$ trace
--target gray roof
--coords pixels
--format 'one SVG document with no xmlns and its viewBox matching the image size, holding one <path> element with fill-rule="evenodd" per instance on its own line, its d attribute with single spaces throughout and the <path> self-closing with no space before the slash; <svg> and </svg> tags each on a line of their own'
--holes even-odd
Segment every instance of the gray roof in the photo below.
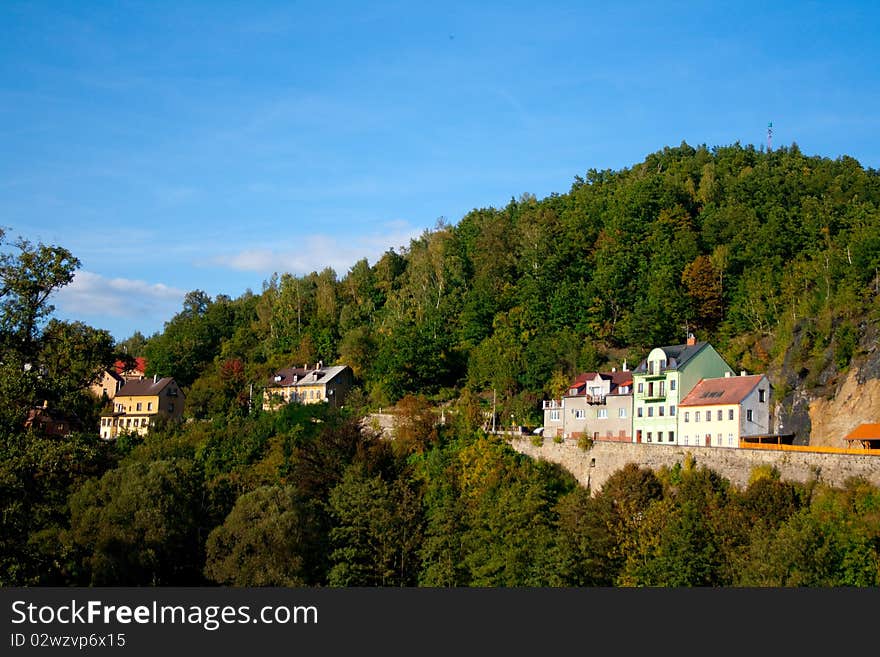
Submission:
<svg viewBox="0 0 880 657">
<path fill-rule="evenodd" d="M 667 362 L 666 369 L 679 369 L 683 366 L 705 347 L 708 345 L 708 342 L 702 341 L 692 345 L 684 344 L 666 346 L 660 347 L 667 356 Z M 636 367 L 634 371 L 639 373 L 643 373 L 647 371 L 647 357 Z"/>
<path fill-rule="evenodd" d="M 154 396 L 158 395 L 170 384 L 174 384 L 179 389 L 172 377 L 163 377 L 155 381 L 151 378 L 147 378 L 127 381 L 117 393 L 117 396 Z"/>
<path fill-rule="evenodd" d="M 325 384 L 331 381 L 338 376 L 344 371 L 350 368 L 346 365 L 335 366 L 316 368 L 305 368 L 301 367 L 285 368 L 277 371 L 270 378 L 268 383 L 269 387 L 281 387 L 320 384 Z"/>
</svg>

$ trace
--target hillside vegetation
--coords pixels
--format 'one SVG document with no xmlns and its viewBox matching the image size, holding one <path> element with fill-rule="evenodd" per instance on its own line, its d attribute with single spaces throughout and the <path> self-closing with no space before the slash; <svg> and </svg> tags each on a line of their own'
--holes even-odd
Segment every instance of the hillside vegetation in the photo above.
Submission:
<svg viewBox="0 0 880 657">
<path fill-rule="evenodd" d="M 193 290 L 161 332 L 115 344 L 106 331 L 51 318 L 50 293 L 69 283 L 80 262 L 62 247 L 0 241 L 0 586 L 36 585 L 431 586 L 875 586 L 880 585 L 880 489 L 856 479 L 839 488 L 782 481 L 773 468 L 756 471 L 745 489 L 690 461 L 656 472 L 627 465 L 592 496 L 561 469 L 517 454 L 502 440 L 480 430 L 494 390 L 504 419 L 537 424 L 541 397 L 557 394 L 577 371 L 640 361 L 654 345 L 682 342 L 686 329 L 711 342 L 737 370 L 769 371 L 782 409 L 810 391 L 825 395 L 844 371 L 880 376 L 876 344 L 880 274 L 880 177 L 851 158 L 806 157 L 794 146 L 769 153 L 738 145 L 712 149 L 681 146 L 654 153 L 628 170 L 586 172 L 567 192 L 540 200 L 525 195 L 501 208 L 475 209 L 453 225 L 442 222 L 400 250 L 389 249 L 374 265 L 361 260 L 340 278 L 331 268 L 300 277 L 282 273 L 236 299 Z M 187 423 L 154 424 L 145 438 L 127 435 L 106 444 L 97 437 L 99 406 L 83 392 L 94 374 L 123 355 L 147 357 L 148 375 L 174 376 L 186 390 Z M 351 364 L 360 384 L 342 409 L 293 404 L 269 413 L 252 402 L 271 370 L 318 361 Z M 79 416 L 83 429 L 62 440 L 22 429 L 29 409 L 43 401 Z M 393 404 L 401 421 L 394 441 L 361 426 L 364 412 Z M 444 425 L 434 422 L 437 403 L 444 404 Z"/>
<path fill-rule="evenodd" d="M 410 393 L 442 401 L 496 392 L 502 414 L 524 424 L 539 425 L 539 400 L 562 389 L 575 373 L 598 367 L 638 363 L 652 346 L 684 342 L 687 330 L 712 343 L 736 370 L 769 371 L 784 413 L 791 410 L 792 393 L 828 385 L 873 347 L 865 337 L 876 334 L 880 280 L 880 176 L 847 156 L 834 159 L 804 156 L 795 145 L 768 152 L 739 144 L 711 149 L 684 145 L 650 154 L 643 162 L 619 171 L 590 171 L 576 178 L 569 191 L 539 200 L 526 194 L 500 208 L 474 209 L 453 225 L 441 221 L 407 246 L 389 250 L 372 266 L 364 259 L 342 275 L 329 268 L 300 277 L 281 272 L 264 283 L 261 293 L 212 299 L 199 290 L 190 293 L 182 311 L 155 337 L 133 336 L 126 346 L 132 355 L 146 355 L 151 373 L 174 376 L 190 389 L 189 411 L 197 419 L 225 412 L 250 381 L 261 385 L 272 368 L 314 362 L 350 364 L 359 378 L 367 407 L 386 406 Z"/>
</svg>

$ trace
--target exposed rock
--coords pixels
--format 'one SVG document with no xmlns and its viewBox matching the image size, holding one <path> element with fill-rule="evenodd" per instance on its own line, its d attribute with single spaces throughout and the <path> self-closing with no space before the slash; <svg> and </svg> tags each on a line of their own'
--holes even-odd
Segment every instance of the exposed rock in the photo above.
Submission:
<svg viewBox="0 0 880 657">
<path fill-rule="evenodd" d="M 843 437 L 860 424 L 870 422 L 880 422 L 880 379 L 876 378 L 867 379 L 862 382 L 860 372 L 853 369 L 849 373 L 833 398 L 815 398 L 809 404 L 809 417 L 811 422 L 810 445 L 848 447 Z"/>
</svg>

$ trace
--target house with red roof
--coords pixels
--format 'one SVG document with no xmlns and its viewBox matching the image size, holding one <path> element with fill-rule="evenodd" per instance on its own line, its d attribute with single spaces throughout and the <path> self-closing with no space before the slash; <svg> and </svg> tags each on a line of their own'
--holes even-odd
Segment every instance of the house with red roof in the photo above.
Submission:
<svg viewBox="0 0 880 657">
<path fill-rule="evenodd" d="M 143 357 L 136 357 L 134 366 L 131 368 L 126 368 L 126 364 L 120 360 L 115 362 L 115 370 L 125 381 L 140 380 L 145 378 L 146 374 L 146 359 Z"/>
<path fill-rule="evenodd" d="M 738 377 L 731 374 L 722 377 L 701 379 L 679 404 L 678 433 L 680 440 L 679 444 L 709 447 L 739 447 L 740 440 L 769 434 L 771 423 L 770 399 L 772 388 L 766 374 L 748 375 L 743 371 Z"/>
<path fill-rule="evenodd" d="M 578 375 L 560 400 L 551 400 L 543 402 L 544 420 L 544 436 L 578 439 L 585 435 L 595 440 L 604 440 L 618 442 L 631 442 L 632 374 L 624 365 L 623 370 L 613 369 L 607 372 L 589 372 Z"/>
</svg>

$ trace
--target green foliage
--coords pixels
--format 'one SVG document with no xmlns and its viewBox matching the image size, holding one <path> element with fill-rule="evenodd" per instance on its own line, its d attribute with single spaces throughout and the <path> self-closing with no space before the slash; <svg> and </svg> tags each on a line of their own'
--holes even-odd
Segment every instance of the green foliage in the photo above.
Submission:
<svg viewBox="0 0 880 657">
<path fill-rule="evenodd" d="M 205 574 L 211 581 L 230 586 L 303 586 L 305 582 L 302 572 L 303 559 L 301 555 L 304 531 L 293 486 L 263 486 L 240 496 L 223 523 L 212 530 L 207 540 Z"/>
<path fill-rule="evenodd" d="M 777 402 L 803 381 L 817 384 L 859 358 L 864 322 L 877 322 L 880 214 L 880 178 L 850 158 L 807 157 L 794 146 L 766 152 L 738 144 L 710 149 L 681 143 L 620 171 L 587 171 L 569 190 L 540 200 L 527 193 L 499 208 L 474 209 L 453 226 L 442 221 L 398 251 L 389 250 L 373 265 L 362 259 L 340 278 L 330 267 L 300 277 L 284 272 L 235 300 L 194 290 L 162 331 L 148 338 L 138 333 L 115 347 L 104 332 L 80 324 L 49 321 L 51 293 L 70 282 L 80 262 L 61 247 L 4 241 L 0 264 L 0 504 L 0 576 L 3 584 L 134 584 L 517 586 L 658 585 L 875 586 L 878 572 L 878 495 L 875 488 L 856 481 L 842 490 L 792 485 L 773 472 L 756 472 L 744 492 L 689 460 L 664 473 L 625 466 L 591 496 L 568 477 L 517 455 L 505 442 L 480 433 L 494 396 L 502 425 L 540 423 L 540 398 L 559 391 L 574 374 L 626 358 L 634 365 L 651 345 L 680 341 L 686 324 L 749 369 L 784 365 L 793 375 L 774 384 Z M 74 411 L 90 424 L 97 411 L 80 392 L 87 379 L 121 353 L 147 358 L 148 373 L 173 376 L 187 391 L 187 424 L 156 425 L 145 439 L 127 436 L 108 447 L 87 434 L 54 443 L 21 431 L 28 409 L 44 400 Z M 352 365 L 359 387 L 346 410 L 291 405 L 271 414 L 250 403 L 274 368 L 320 361 Z M 402 429 L 394 442 L 359 427 L 360 413 L 401 403 Z M 437 425 L 430 403 L 445 400 L 446 425 Z"/>
<path fill-rule="evenodd" d="M 47 301 L 54 291 L 69 284 L 81 262 L 65 248 L 53 245 L 33 244 L 22 237 L 7 245 L 5 231 L 0 227 L 0 344 L 5 358 L 14 353 L 24 362 L 32 362 L 37 354 L 41 325 L 55 308 Z"/>
<path fill-rule="evenodd" d="M 578 438 L 577 444 L 579 448 L 584 451 L 589 451 L 593 446 L 594 442 L 592 438 L 585 434 Z"/>
<path fill-rule="evenodd" d="M 71 541 L 88 554 L 82 562 L 89 574 L 88 583 L 94 585 L 196 585 L 202 582 L 201 572 L 204 559 L 199 537 L 204 518 L 202 479 L 191 460 L 174 459 L 128 463 L 108 472 L 101 478 L 88 480 L 70 499 Z"/>
</svg>

